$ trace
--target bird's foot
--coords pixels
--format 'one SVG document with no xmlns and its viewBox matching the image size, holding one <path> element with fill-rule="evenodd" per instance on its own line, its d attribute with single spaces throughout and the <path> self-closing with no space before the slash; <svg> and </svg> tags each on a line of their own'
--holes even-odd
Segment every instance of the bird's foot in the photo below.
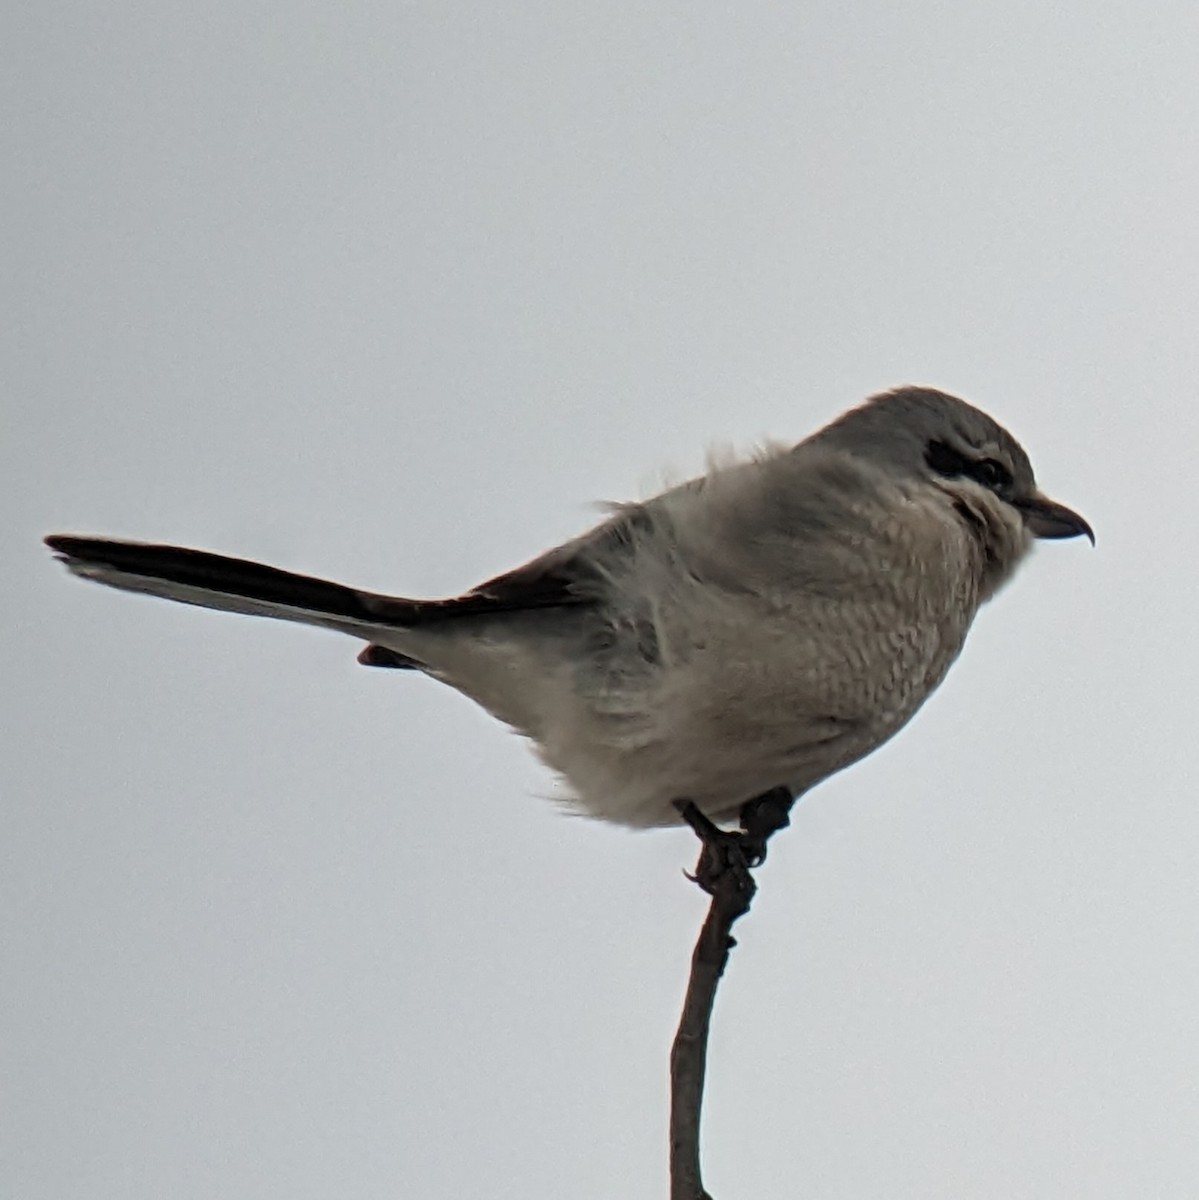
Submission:
<svg viewBox="0 0 1199 1200">
<path fill-rule="evenodd" d="M 751 868 L 759 866 L 765 861 L 768 841 L 776 833 L 790 825 L 790 814 L 796 799 L 789 789 L 779 786 L 748 801 L 743 805 L 740 814 L 741 835 L 744 852 Z"/>
<path fill-rule="evenodd" d="M 694 873 L 687 876 L 709 895 L 741 896 L 747 905 L 756 888 L 749 870 L 756 864 L 752 851 L 747 855 L 745 833 L 721 829 L 691 801 L 676 801 L 675 805 L 683 819 L 701 841 L 701 851 Z"/>
<path fill-rule="evenodd" d="M 720 828 L 691 801 L 676 801 L 675 806 L 684 820 L 701 841 L 702 847 L 694 874 L 688 876 L 710 895 L 715 895 L 718 889 L 726 895 L 743 897 L 747 902 L 757 888 L 750 872 L 765 861 L 768 840 L 775 833 L 788 826 L 794 798 L 786 788 L 776 788 L 747 802 L 740 812 L 741 829 L 733 831 Z"/>
</svg>

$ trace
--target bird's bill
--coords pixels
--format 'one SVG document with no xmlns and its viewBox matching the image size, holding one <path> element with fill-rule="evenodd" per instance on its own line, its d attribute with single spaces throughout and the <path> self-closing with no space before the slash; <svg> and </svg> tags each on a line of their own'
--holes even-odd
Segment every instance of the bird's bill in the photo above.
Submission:
<svg viewBox="0 0 1199 1200">
<path fill-rule="evenodd" d="M 1085 535 L 1094 546 L 1095 536 L 1089 524 L 1081 515 L 1037 492 L 1030 499 L 1018 501 L 1016 505 L 1023 514 L 1026 524 L 1035 537 L 1042 539 L 1065 539 Z"/>
</svg>

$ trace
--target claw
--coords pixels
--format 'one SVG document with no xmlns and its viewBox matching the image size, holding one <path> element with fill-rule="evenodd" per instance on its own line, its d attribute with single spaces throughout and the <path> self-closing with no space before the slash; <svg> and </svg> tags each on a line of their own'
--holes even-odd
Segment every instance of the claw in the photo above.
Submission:
<svg viewBox="0 0 1199 1200">
<path fill-rule="evenodd" d="M 686 875 L 709 895 L 714 895 L 718 887 L 730 888 L 735 892 L 752 895 L 755 885 L 749 872 L 753 864 L 753 854 L 746 855 L 745 836 L 741 831 L 726 831 L 717 826 L 692 802 L 680 802 L 675 803 L 682 817 L 701 841 L 701 851 L 694 873 Z"/>
<path fill-rule="evenodd" d="M 765 862 L 769 838 L 789 825 L 791 810 L 796 800 L 788 788 L 779 787 L 752 799 L 743 805 L 740 816 L 743 843 L 749 867 L 756 868 Z"/>
<path fill-rule="evenodd" d="M 722 830 L 691 801 L 676 801 L 674 805 L 701 842 L 701 850 L 694 874 L 683 872 L 689 879 L 710 895 L 715 894 L 717 887 L 726 887 L 745 896 L 752 896 L 756 886 L 750 872 L 765 862 L 768 838 L 787 825 L 794 798 L 788 789 L 778 788 L 746 802 L 741 811 L 741 828 L 736 831 Z"/>
</svg>

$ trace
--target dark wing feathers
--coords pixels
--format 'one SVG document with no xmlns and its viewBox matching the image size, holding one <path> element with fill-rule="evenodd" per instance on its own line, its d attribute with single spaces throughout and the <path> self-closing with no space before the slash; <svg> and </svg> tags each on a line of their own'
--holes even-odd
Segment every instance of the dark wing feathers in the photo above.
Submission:
<svg viewBox="0 0 1199 1200">
<path fill-rule="evenodd" d="M 403 623 L 424 624 L 451 618 L 596 604 L 602 590 L 603 573 L 598 565 L 632 553 L 637 534 L 646 530 L 652 518 L 642 505 L 621 506 L 614 517 L 580 537 L 555 548 L 519 567 L 481 583 L 461 596 L 445 600 L 415 602 L 424 610 L 418 618 Z"/>
<path fill-rule="evenodd" d="M 640 506 L 622 507 L 618 515 L 598 528 L 515 569 L 484 582 L 462 596 L 445 600 L 420 602 L 420 614 L 408 625 L 427 625 L 462 617 L 589 605 L 597 603 L 601 576 L 595 565 L 598 560 L 630 552 L 636 531 L 649 519 Z M 371 643 L 360 653 L 358 661 L 368 666 L 411 670 L 421 664 L 388 648 Z"/>
</svg>

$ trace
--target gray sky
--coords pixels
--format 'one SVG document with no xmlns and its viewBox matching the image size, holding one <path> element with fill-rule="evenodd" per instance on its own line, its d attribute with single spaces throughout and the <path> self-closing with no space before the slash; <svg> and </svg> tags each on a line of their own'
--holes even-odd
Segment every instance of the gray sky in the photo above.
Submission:
<svg viewBox="0 0 1199 1200">
<path fill-rule="evenodd" d="M 950 681 L 895 743 L 810 795 L 773 851 L 718 1005 L 705 1135 L 714 1195 L 841 1200 L 1189 1197 L 1199 1170 L 1196 733 L 1195 382 L 1199 375 L 1199 9 L 1193 4 L 590 4 L 88 5 L 50 1 L 9 18 L 5 68 L 10 189 L 0 548 L 9 567 L 2 608 L 4 1130 L 0 1193 L 23 1200 L 544 1197 L 644 1200 L 665 1195 L 666 1060 L 702 899 L 680 874 L 695 856 L 689 833 L 634 834 L 563 817 L 543 799 L 552 783 L 517 739 L 434 682 L 357 668 L 350 640 L 105 592 L 69 580 L 37 546 L 45 531 L 100 532 L 206 546 L 380 589 L 439 595 L 475 583 L 591 523 L 590 500 L 630 498 L 700 466 L 705 445 L 799 437 L 872 391 L 911 380 L 966 394 L 1022 437 L 1047 489 L 1091 518 L 1100 542 L 1045 546 L 980 621 Z"/>
</svg>

